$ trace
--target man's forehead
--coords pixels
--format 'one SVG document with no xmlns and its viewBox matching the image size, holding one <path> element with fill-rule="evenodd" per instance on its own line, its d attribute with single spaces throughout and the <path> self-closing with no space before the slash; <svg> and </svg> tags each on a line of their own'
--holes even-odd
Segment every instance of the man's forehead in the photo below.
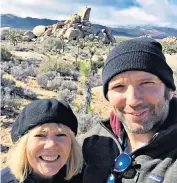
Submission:
<svg viewBox="0 0 177 183">
<path fill-rule="evenodd" d="M 135 80 L 149 80 L 153 79 L 160 80 L 157 76 L 148 72 L 142 71 L 128 71 L 121 73 L 115 76 L 110 80 L 113 81 L 121 81 L 126 79 L 130 79 L 128 78 Z"/>
</svg>

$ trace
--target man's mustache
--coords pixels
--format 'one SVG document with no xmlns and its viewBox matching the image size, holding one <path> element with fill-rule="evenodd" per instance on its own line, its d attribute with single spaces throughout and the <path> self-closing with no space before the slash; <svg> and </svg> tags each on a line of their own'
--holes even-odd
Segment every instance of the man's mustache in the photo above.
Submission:
<svg viewBox="0 0 177 183">
<path fill-rule="evenodd" d="M 118 110 L 120 111 L 123 112 L 127 111 L 125 112 L 137 112 L 147 109 L 154 109 L 155 108 L 154 105 L 150 104 L 140 104 L 136 106 L 129 106 L 127 109 L 127 106 L 122 107 Z"/>
</svg>

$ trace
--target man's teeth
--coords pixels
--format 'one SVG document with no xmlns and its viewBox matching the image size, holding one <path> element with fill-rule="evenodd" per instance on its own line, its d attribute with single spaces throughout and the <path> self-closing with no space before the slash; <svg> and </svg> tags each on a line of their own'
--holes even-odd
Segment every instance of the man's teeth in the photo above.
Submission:
<svg viewBox="0 0 177 183">
<path fill-rule="evenodd" d="M 41 156 L 42 159 L 48 161 L 53 161 L 57 159 L 58 159 L 59 156 Z"/>
<path fill-rule="evenodd" d="M 133 114 L 131 115 L 137 116 L 141 115 L 143 112 L 140 112 L 142 113 Z"/>
</svg>

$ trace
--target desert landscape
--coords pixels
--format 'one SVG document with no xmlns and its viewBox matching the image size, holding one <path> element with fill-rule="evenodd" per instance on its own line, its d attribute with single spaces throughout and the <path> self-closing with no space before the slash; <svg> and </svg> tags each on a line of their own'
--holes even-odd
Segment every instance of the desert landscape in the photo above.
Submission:
<svg viewBox="0 0 177 183">
<path fill-rule="evenodd" d="M 101 119 L 109 117 L 109 113 L 111 109 L 108 102 L 104 98 L 102 92 L 102 86 L 101 73 L 104 61 L 111 49 L 122 41 L 132 37 L 118 36 L 114 36 L 112 32 L 109 28 L 101 29 L 97 28 L 89 21 L 90 9 L 86 7 L 80 15 L 75 14 L 68 18 L 68 20 L 47 26 L 38 25 L 32 30 L 25 31 L 20 29 L 5 28 L 1 30 L 1 121 L 0 125 L 1 135 L 1 163 L 0 167 L 3 168 L 6 164 L 7 153 L 12 144 L 10 137 L 11 126 L 19 112 L 25 105 L 31 101 L 43 98 L 55 98 L 65 100 L 70 103 L 79 121 L 79 135 L 84 133 L 97 123 Z M 174 71 L 175 84 L 177 85 L 177 37 L 168 37 L 163 39 L 158 39 L 162 44 L 165 55 L 168 63 Z"/>
</svg>

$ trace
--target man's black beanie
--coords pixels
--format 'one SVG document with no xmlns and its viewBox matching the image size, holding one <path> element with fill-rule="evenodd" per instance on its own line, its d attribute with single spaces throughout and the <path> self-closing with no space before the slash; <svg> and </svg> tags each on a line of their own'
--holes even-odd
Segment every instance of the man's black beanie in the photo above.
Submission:
<svg viewBox="0 0 177 183">
<path fill-rule="evenodd" d="M 165 56 L 162 52 L 162 47 L 160 43 L 153 39 L 151 38 L 144 37 L 140 38 L 130 39 L 122 42 L 113 49 L 108 56 L 105 62 L 102 73 L 103 87 L 103 92 L 106 99 L 108 100 L 107 96 L 108 88 L 108 84 L 111 79 L 118 74 L 122 73 L 123 72 L 132 70 L 143 71 L 151 73 L 157 76 L 165 85 L 173 90 L 177 89 L 176 88 L 174 82 L 173 76 L 173 72 L 166 62 Z"/>
<path fill-rule="evenodd" d="M 18 116 L 13 124 L 11 132 L 11 137 L 13 142 L 15 142 L 29 130 L 37 126 L 47 123 L 52 123 L 63 124 L 67 126 L 76 134 L 77 134 L 78 121 L 72 110 L 68 104 L 62 101 L 58 101 L 57 99 L 41 99 L 33 102 L 32 102 L 26 106 Z"/>
</svg>

